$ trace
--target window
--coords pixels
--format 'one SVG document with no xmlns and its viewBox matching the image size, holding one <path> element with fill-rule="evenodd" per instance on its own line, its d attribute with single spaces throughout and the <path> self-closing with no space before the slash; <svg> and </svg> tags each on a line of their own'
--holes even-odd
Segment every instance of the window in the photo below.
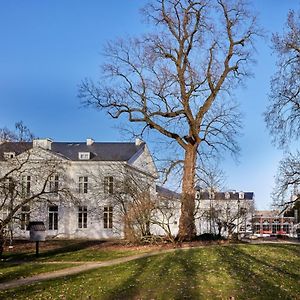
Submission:
<svg viewBox="0 0 300 300">
<path fill-rule="evenodd" d="M 51 230 L 58 230 L 58 206 L 49 206 L 49 212 L 48 229 Z"/>
<path fill-rule="evenodd" d="M 107 194 L 113 194 L 113 177 L 111 176 L 106 176 L 108 177 L 104 177 L 104 193 Z"/>
<path fill-rule="evenodd" d="M 90 158 L 90 152 L 79 152 L 78 155 L 79 160 L 89 160 Z"/>
<path fill-rule="evenodd" d="M 280 223 L 274 222 L 272 225 L 272 232 L 273 234 L 277 234 L 278 233 L 276 232 L 281 230 L 281 227 Z"/>
<path fill-rule="evenodd" d="M 6 208 L 1 207 L 3 208 L 1 209 L 0 210 L 0 222 L 4 221 L 8 216 L 9 212 L 10 211 Z M 3 228 L 6 230 L 7 230 L 8 226 L 7 225 Z"/>
<path fill-rule="evenodd" d="M 255 224 L 255 228 L 254 229 L 255 233 L 260 233 L 260 230 L 261 228 L 260 224 Z"/>
<path fill-rule="evenodd" d="M 12 178 L 10 177 L 9 177 L 5 179 L 5 193 L 8 194 L 12 195 L 14 192 L 14 190 L 15 186 Z"/>
<path fill-rule="evenodd" d="M 283 224 L 283 231 L 288 234 L 290 233 L 290 225 L 288 223 L 284 223 L 286 224 Z"/>
<path fill-rule="evenodd" d="M 79 206 L 78 209 L 78 228 L 87 228 L 87 206 Z"/>
<path fill-rule="evenodd" d="M 269 223 L 264 222 L 263 225 L 263 231 L 270 231 L 270 228 Z"/>
<path fill-rule="evenodd" d="M 15 157 L 15 152 L 4 152 L 3 156 L 4 156 L 5 159 L 10 159 Z"/>
<path fill-rule="evenodd" d="M 80 176 L 79 179 L 79 193 L 87 193 L 88 191 L 88 177 L 86 176 Z"/>
<path fill-rule="evenodd" d="M 30 196 L 31 188 L 31 176 L 22 176 L 22 193 L 23 197 L 27 197 Z"/>
<path fill-rule="evenodd" d="M 21 230 L 28 230 L 27 227 L 29 223 L 30 219 L 30 207 L 28 206 L 22 206 L 21 210 L 21 214 L 20 219 Z"/>
<path fill-rule="evenodd" d="M 58 193 L 59 185 L 59 176 L 57 175 L 53 175 L 55 176 L 51 176 L 49 180 L 49 191 L 57 194 Z"/>
<path fill-rule="evenodd" d="M 113 208 L 109 206 L 110 207 L 104 207 L 104 214 L 103 218 L 104 224 L 104 228 L 109 229 L 107 228 L 112 228 L 113 226 Z"/>
</svg>

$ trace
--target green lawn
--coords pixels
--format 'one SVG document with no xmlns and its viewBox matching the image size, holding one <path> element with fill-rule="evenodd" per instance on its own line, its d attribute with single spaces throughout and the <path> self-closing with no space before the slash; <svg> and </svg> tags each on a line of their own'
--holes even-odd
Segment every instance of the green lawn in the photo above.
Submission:
<svg viewBox="0 0 300 300">
<path fill-rule="evenodd" d="M 249 245 L 209 246 L 198 249 L 180 250 L 170 253 L 142 259 L 110 267 L 101 268 L 81 274 L 31 285 L 11 290 L 0 292 L 0 299 L 228 299 L 233 296 L 237 299 L 300 299 L 300 246 L 296 245 L 271 244 L 267 245 Z"/>
<path fill-rule="evenodd" d="M 64 269 L 65 268 L 72 267 L 75 265 L 65 263 L 57 264 L 52 264 L 30 263 L 14 264 L 6 263 L 0 263 L 0 283 L 1 283 L 15 279 L 19 279 L 19 278 L 31 276 L 42 273 L 55 271 L 56 270 Z"/>
<path fill-rule="evenodd" d="M 50 244 L 53 248 L 49 249 L 49 245 L 45 246 L 42 242 L 40 245 L 40 254 L 38 260 L 35 256 L 35 245 L 33 242 L 31 249 L 26 248 L 22 250 L 17 249 L 17 251 L 11 253 L 5 252 L 3 256 L 3 260 L 16 261 L 39 261 L 43 262 L 60 261 L 64 262 L 77 261 L 104 261 L 145 252 L 150 251 L 148 248 L 132 249 L 120 246 L 119 245 L 114 249 L 102 247 L 101 242 L 96 241 L 82 240 L 84 241 L 76 240 L 65 241 L 58 240 L 50 242 Z"/>
</svg>

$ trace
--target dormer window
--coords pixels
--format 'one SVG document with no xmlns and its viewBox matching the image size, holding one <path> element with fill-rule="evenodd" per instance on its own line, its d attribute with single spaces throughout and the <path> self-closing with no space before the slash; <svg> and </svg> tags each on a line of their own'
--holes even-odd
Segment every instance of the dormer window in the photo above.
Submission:
<svg viewBox="0 0 300 300">
<path fill-rule="evenodd" d="M 10 159 L 15 157 L 15 152 L 4 152 L 4 158 L 6 159 Z"/>
<path fill-rule="evenodd" d="M 230 199 L 230 193 L 229 192 L 225 192 L 225 199 L 228 199 L 226 200 Z"/>
<path fill-rule="evenodd" d="M 90 158 L 90 152 L 79 152 L 78 156 L 79 158 L 79 160 L 89 160 Z"/>
<path fill-rule="evenodd" d="M 209 199 L 215 199 L 215 193 L 213 192 L 209 192 Z"/>
<path fill-rule="evenodd" d="M 243 192 L 239 192 L 239 199 L 244 199 L 244 193 Z"/>
</svg>

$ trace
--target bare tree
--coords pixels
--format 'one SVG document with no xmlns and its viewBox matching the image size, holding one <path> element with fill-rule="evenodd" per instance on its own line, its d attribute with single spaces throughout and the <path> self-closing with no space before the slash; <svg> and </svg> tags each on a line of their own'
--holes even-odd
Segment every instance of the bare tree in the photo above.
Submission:
<svg viewBox="0 0 300 300">
<path fill-rule="evenodd" d="M 0 144 L 4 142 L 15 141 L 24 142 L 33 141 L 31 140 L 35 137 L 34 136 L 26 125 L 21 121 L 15 123 L 15 131 L 13 131 L 5 127 L 4 128 L 0 128 Z"/>
<path fill-rule="evenodd" d="M 271 83 L 270 103 L 265 114 L 265 120 L 274 142 L 280 146 L 284 146 L 293 138 L 299 139 L 300 133 L 300 26 L 299 19 L 300 15 L 291 10 L 288 15 L 286 26 L 284 33 L 281 35 L 277 33 L 273 35 L 272 39 L 274 52 L 277 54 L 277 71 L 273 77 Z"/>
<path fill-rule="evenodd" d="M 147 237 L 151 236 L 151 230 L 150 232 L 152 214 L 155 206 L 155 199 L 151 197 L 153 186 L 153 182 L 146 178 L 134 171 L 125 169 L 123 173 L 116 184 L 116 188 L 112 197 L 112 201 L 116 211 L 116 215 L 120 222 L 116 222 L 119 228 L 121 223 L 123 226 L 124 238 L 131 242 L 138 242 Z"/>
<path fill-rule="evenodd" d="M 235 135 L 237 130 L 232 119 L 223 118 L 223 113 L 218 107 L 229 110 L 228 97 L 231 90 L 249 74 L 249 62 L 252 62 L 253 38 L 258 32 L 255 18 L 249 11 L 245 1 L 216 0 L 212 1 L 179 0 L 157 0 L 151 2 L 144 8 L 143 12 L 150 24 L 154 26 L 153 32 L 138 38 L 119 39 L 116 41 L 108 42 L 104 51 L 105 61 L 102 67 L 103 76 L 97 84 L 89 80 L 82 82 L 79 94 L 85 104 L 106 110 L 111 117 L 118 118 L 125 116 L 139 127 L 142 134 L 146 130 L 152 130 L 175 142 L 183 154 L 183 167 L 181 213 L 178 238 L 182 240 L 191 240 L 195 235 L 194 209 L 195 179 L 197 156 L 200 147 L 206 146 L 236 151 Z"/>
<path fill-rule="evenodd" d="M 215 194 L 217 196 L 223 193 L 209 193 L 209 199 L 202 199 L 201 210 L 199 210 L 198 217 L 200 222 L 207 225 L 209 233 L 221 235 L 225 235 L 226 238 L 231 238 L 235 230 L 240 233 L 242 226 L 244 229 L 245 234 L 246 232 L 247 225 L 254 211 L 253 200 L 223 199 L 215 198 Z"/>
<path fill-rule="evenodd" d="M 296 201 L 298 198 L 294 199 L 290 199 L 290 196 L 299 196 L 299 192 L 298 188 L 300 185 L 300 153 L 298 150 L 295 154 L 290 153 L 280 161 L 275 180 L 275 187 L 272 194 L 273 201 L 275 206 L 282 206 L 286 204 L 290 204 Z"/>
<path fill-rule="evenodd" d="M 288 15 L 284 32 L 281 34 L 275 33 L 272 38 L 274 52 L 277 54 L 277 71 L 272 78 L 271 85 L 270 103 L 265 113 L 265 120 L 268 128 L 273 138 L 274 143 L 281 147 L 287 146 L 292 139 L 298 139 L 300 135 L 300 24 L 299 20 L 300 14 L 291 10 Z M 282 205 L 286 202 L 289 202 L 289 194 L 300 184 L 300 155 L 298 150 L 296 154 L 289 153 L 281 161 L 279 165 L 276 177 L 276 184 L 272 196 L 275 206 Z"/>
<path fill-rule="evenodd" d="M 30 205 L 31 209 L 37 203 L 41 201 L 49 201 L 49 196 L 55 194 L 58 198 L 61 194 L 68 195 L 70 200 L 71 195 L 66 187 L 58 183 L 54 184 L 54 176 L 64 176 L 63 166 L 60 159 L 46 158 L 41 154 L 33 153 L 32 148 L 29 144 L 28 140 L 33 136 L 27 127 L 21 123 L 17 123 L 16 131 L 11 131 L 7 129 L 0 130 L 0 132 L 5 132 L 5 140 L 0 145 L 2 157 L 0 159 L 1 163 L 0 176 L 0 254 L 2 254 L 4 245 L 9 229 L 13 232 L 12 223 L 16 221 L 27 221 L 19 219 L 22 214 L 22 209 Z M 7 143 L 7 140 L 19 143 L 14 143 L 14 153 L 9 145 L 12 143 Z M 26 210 L 26 214 L 31 212 Z"/>
<path fill-rule="evenodd" d="M 85 170 L 94 183 L 93 186 L 93 195 L 97 202 L 94 208 L 98 215 L 98 207 L 104 205 L 113 208 L 113 221 L 111 225 L 114 232 L 120 236 L 124 236 L 127 241 L 136 243 L 151 235 L 150 231 L 152 214 L 155 206 L 155 185 L 153 176 L 131 166 L 116 162 L 109 165 L 103 165 L 94 170 Z M 111 181 L 103 182 L 103 174 L 114 174 L 113 178 L 109 176 L 105 178 L 111 178 Z"/>
</svg>

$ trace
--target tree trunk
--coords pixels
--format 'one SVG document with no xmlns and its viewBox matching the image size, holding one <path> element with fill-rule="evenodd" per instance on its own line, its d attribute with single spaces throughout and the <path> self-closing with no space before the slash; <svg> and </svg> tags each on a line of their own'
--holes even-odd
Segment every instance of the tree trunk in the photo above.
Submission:
<svg viewBox="0 0 300 300">
<path fill-rule="evenodd" d="M 189 241 L 195 238 L 196 234 L 196 230 L 194 217 L 195 207 L 195 173 L 197 154 L 197 144 L 192 145 L 188 144 L 186 150 L 185 155 L 182 186 L 181 213 L 179 224 L 178 241 Z"/>
</svg>

